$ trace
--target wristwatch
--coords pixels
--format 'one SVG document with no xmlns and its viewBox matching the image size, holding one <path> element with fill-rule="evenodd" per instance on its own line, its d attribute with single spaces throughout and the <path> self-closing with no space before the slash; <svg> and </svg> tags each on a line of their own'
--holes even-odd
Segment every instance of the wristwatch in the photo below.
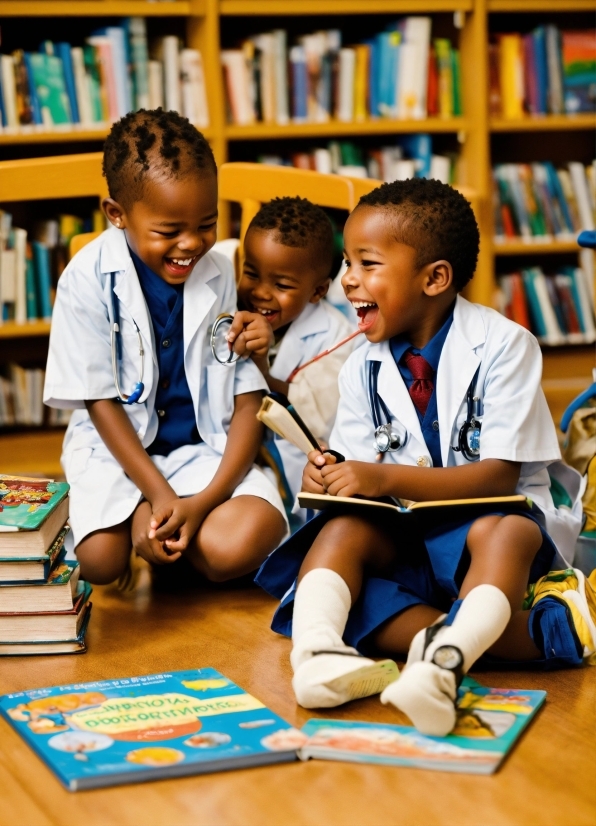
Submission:
<svg viewBox="0 0 596 826">
<path fill-rule="evenodd" d="M 444 645 L 438 647 L 431 658 L 431 662 L 443 669 L 450 671 L 454 674 L 456 682 L 456 688 L 460 685 L 464 676 L 463 671 L 464 658 L 462 652 L 458 647 L 451 645 Z"/>
</svg>

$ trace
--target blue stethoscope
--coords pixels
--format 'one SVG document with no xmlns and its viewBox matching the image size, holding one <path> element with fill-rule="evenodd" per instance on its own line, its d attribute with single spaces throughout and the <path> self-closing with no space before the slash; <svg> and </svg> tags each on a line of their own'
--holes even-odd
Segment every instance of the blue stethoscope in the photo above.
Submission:
<svg viewBox="0 0 596 826">
<path fill-rule="evenodd" d="M 144 371 L 144 359 L 145 353 L 141 334 L 138 325 L 133 321 L 138 339 L 140 362 L 139 378 L 131 394 L 127 396 L 122 390 L 119 377 L 123 351 L 120 319 L 119 302 L 115 292 L 115 272 L 111 272 L 110 277 L 110 289 L 112 317 L 110 340 L 113 378 L 117 394 L 117 400 L 123 404 L 131 405 L 139 402 L 145 388 L 143 383 Z M 234 316 L 228 313 L 223 313 L 217 317 L 209 333 L 211 350 L 217 362 L 226 366 L 231 366 L 238 360 L 238 356 L 232 349 L 222 358 L 216 347 L 216 336 L 221 327 L 225 324 L 231 324 Z"/>
<path fill-rule="evenodd" d="M 393 423 L 391 414 L 384 401 L 378 394 L 378 377 L 381 361 L 369 361 L 368 386 L 369 401 L 373 419 L 374 429 L 374 445 L 378 454 L 382 455 L 387 452 L 399 450 L 404 447 L 408 440 L 408 432 L 400 422 Z M 480 367 L 478 367 L 468 388 L 466 396 L 467 414 L 465 421 L 458 432 L 457 445 L 452 446 L 453 450 L 460 453 L 469 462 L 476 461 L 480 454 L 480 438 L 482 423 L 482 401 L 476 393 L 476 388 Z"/>
</svg>

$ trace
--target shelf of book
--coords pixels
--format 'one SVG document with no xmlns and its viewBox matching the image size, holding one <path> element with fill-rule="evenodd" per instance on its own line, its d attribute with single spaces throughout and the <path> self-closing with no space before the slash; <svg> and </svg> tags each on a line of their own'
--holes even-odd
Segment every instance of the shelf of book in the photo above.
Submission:
<svg viewBox="0 0 596 826">
<path fill-rule="evenodd" d="M 0 323 L 0 339 L 16 338 L 40 336 L 47 336 L 50 332 L 50 323 L 42 320 L 38 320 L 25 323 L 17 323 L 9 321 Z"/>
<path fill-rule="evenodd" d="M 148 0 L 79 0 L 31 0 L 0 0 L 0 17 L 29 17 L 34 16 L 51 17 L 66 16 L 73 17 L 96 16 L 173 16 L 202 16 L 205 12 L 204 0 L 159 0 L 155 3 Z"/>
<path fill-rule="evenodd" d="M 361 14 L 379 13 L 396 14 L 445 12 L 472 12 L 474 5 L 474 0 L 414 0 L 367 0 L 365 8 L 361 0 L 221 0 L 219 7 L 221 15 L 255 16 L 282 15 Z"/>
<path fill-rule="evenodd" d="M 489 121 L 490 132 L 562 131 L 571 130 L 588 130 L 596 128 L 596 115 L 591 113 L 582 113 L 575 115 L 550 115 L 530 117 L 526 117 L 516 120 L 498 117 L 492 117 Z"/>
<path fill-rule="evenodd" d="M 465 132 L 469 127 L 469 121 L 462 117 L 442 118 L 430 118 L 422 120 L 368 119 L 363 121 L 343 122 L 333 120 L 323 123 L 293 123 L 286 125 L 271 123 L 257 123 L 249 125 L 226 124 L 225 135 L 228 140 L 251 140 L 275 138 L 314 137 L 328 137 L 362 135 L 411 133 L 423 132 L 428 133 L 452 133 Z"/>
<path fill-rule="evenodd" d="M 575 241 L 563 241 L 525 242 L 521 240 L 513 240 L 504 242 L 493 242 L 493 251 L 495 255 L 505 256 L 510 255 L 527 255 L 565 253 L 577 253 L 580 249 L 578 245 Z"/>
<path fill-rule="evenodd" d="M 593 0 L 487 0 L 487 12 L 507 12 L 524 13 L 531 12 L 542 13 L 550 11 L 568 12 L 581 11 L 594 11 L 594 4 Z"/>
<path fill-rule="evenodd" d="M 43 131 L 9 132 L 0 133 L 0 145 L 36 144 L 59 143 L 70 143 L 103 141 L 107 136 L 110 126 L 99 129 L 86 130 L 80 129 L 75 129 Z M 209 128 L 200 128 L 201 133 L 209 140 L 213 137 L 213 131 Z"/>
</svg>

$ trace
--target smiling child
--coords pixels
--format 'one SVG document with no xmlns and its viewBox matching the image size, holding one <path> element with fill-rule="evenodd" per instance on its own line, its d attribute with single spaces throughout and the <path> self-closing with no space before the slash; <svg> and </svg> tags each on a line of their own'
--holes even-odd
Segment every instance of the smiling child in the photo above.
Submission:
<svg viewBox="0 0 596 826">
<path fill-rule="evenodd" d="M 143 110 L 127 115 L 113 126 L 104 148 L 104 170 L 110 195 L 102 204 L 112 227 L 75 256 L 60 278 L 53 317 L 44 399 L 49 406 L 75 409 L 64 442 L 62 463 L 71 488 L 70 521 L 82 577 L 97 584 L 116 580 L 127 568 L 131 548 L 153 565 L 190 565 L 211 580 L 221 581 L 252 572 L 282 539 L 287 527 L 279 493 L 253 463 L 263 431 L 255 416 L 267 383 L 250 359 L 225 368 L 214 359 L 209 344 L 209 330 L 220 313 L 235 313 L 236 297 L 232 268 L 224 257 L 209 252 L 215 241 L 217 216 L 217 175 L 213 154 L 205 138 L 184 118 L 173 112 Z M 265 322 L 237 313 L 235 351 L 247 355 L 269 344 L 269 333 Z"/>
<path fill-rule="evenodd" d="M 261 315 L 271 325 L 275 343 L 267 355 L 251 355 L 272 390 L 286 395 L 319 441 L 327 442 L 334 422 L 339 396 L 337 377 L 341 367 L 354 347 L 351 341 L 293 377 L 294 371 L 354 332 L 344 315 L 324 299 L 331 282 L 330 274 L 333 262 L 333 232 L 330 220 L 322 209 L 304 198 L 276 198 L 263 206 L 251 223 L 245 238 L 243 271 L 238 287 L 239 304 L 246 310 Z M 276 439 L 285 475 L 293 498 L 300 491 L 305 456 L 290 443 Z"/>
<path fill-rule="evenodd" d="M 272 628 L 292 637 L 293 685 L 298 702 L 305 707 L 331 707 L 381 690 L 373 661 L 361 654 L 409 655 L 400 679 L 386 686 L 381 699 L 406 713 L 423 733 L 446 735 L 455 725 L 455 700 L 462 677 L 484 652 L 516 660 L 544 661 L 549 665 L 578 664 L 596 648 L 596 612 L 577 591 L 579 629 L 565 603 L 550 595 L 523 611 L 524 590 L 555 565 L 567 568 L 581 524 L 578 474 L 562 465 L 554 426 L 541 388 L 541 353 L 532 334 L 489 308 L 467 302 L 460 294 L 475 272 L 480 237 L 472 209 L 461 193 L 435 180 L 418 179 L 385 184 L 364 197 L 348 219 L 344 235 L 347 270 L 341 282 L 368 342 L 351 355 L 340 374 L 340 404 L 330 443 L 348 459 L 339 465 L 331 455 L 312 451 L 303 476 L 303 490 L 334 496 L 389 497 L 420 501 L 525 495 L 534 502 L 530 511 L 494 502 L 472 519 L 450 523 L 449 514 L 410 532 L 406 517 L 396 523 L 391 513 L 376 508 L 370 517 L 349 506 L 334 518 L 324 512 L 306 525 L 265 561 L 256 581 L 281 600 Z M 478 449 L 462 435 L 472 396 L 483 411 Z M 567 486 L 573 507 L 555 509 L 550 491 L 549 473 Z M 379 426 L 394 436 L 383 445 L 378 439 Z M 593 629 L 587 649 L 579 640 L 587 627 Z"/>
</svg>

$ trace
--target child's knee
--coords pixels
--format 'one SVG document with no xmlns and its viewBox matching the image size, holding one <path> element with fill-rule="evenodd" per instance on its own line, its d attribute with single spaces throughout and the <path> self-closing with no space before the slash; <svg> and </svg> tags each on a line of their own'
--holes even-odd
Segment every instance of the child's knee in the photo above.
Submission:
<svg viewBox="0 0 596 826">
<path fill-rule="evenodd" d="M 104 585 L 115 581 L 123 574 L 127 567 L 130 554 L 130 542 L 127 552 L 121 547 L 115 546 L 113 537 L 106 537 L 100 534 L 85 539 L 77 547 L 75 552 L 80 566 L 80 578 L 96 585 Z"/>
<path fill-rule="evenodd" d="M 480 518 L 473 523 L 468 532 L 466 543 L 472 558 L 487 555 L 494 556 L 513 556 L 517 559 L 527 556 L 531 562 L 542 543 L 542 534 L 538 525 L 531 520 L 521 515 L 511 514 L 502 516 L 493 515 Z"/>
</svg>

